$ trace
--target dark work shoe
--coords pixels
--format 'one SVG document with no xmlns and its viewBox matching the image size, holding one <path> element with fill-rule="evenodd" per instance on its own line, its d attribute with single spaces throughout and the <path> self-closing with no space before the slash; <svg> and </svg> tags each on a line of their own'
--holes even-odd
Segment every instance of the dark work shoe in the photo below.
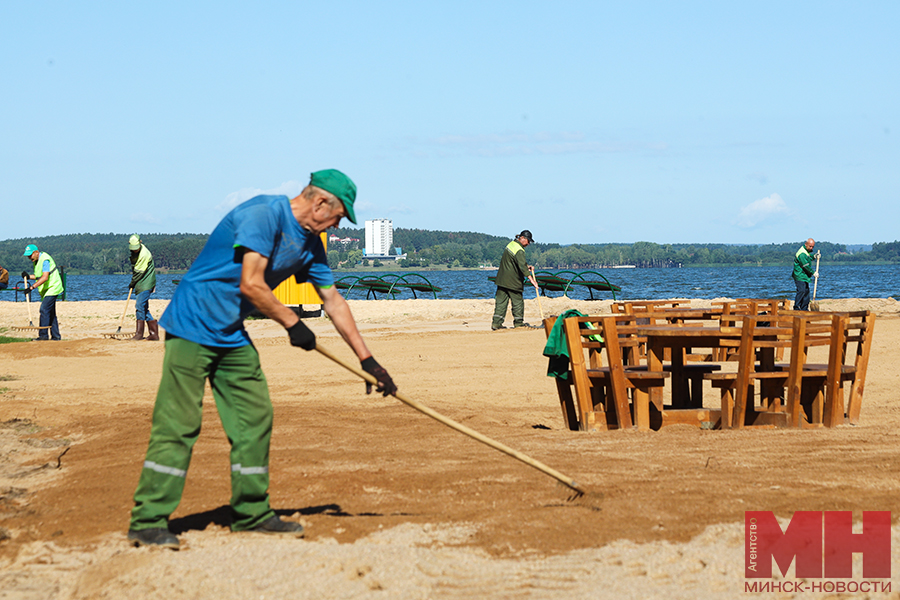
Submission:
<svg viewBox="0 0 900 600">
<path fill-rule="evenodd" d="M 128 530 L 127 538 L 133 542 L 135 546 L 154 546 L 168 548 L 175 550 L 179 550 L 179 542 L 176 536 L 164 528 L 154 528 L 142 530 Z"/>
<path fill-rule="evenodd" d="M 502 325 L 492 325 L 492 330 L 497 331 L 495 330 L 507 329 L 506 327 L 501 324 Z"/>
<path fill-rule="evenodd" d="M 298 523 L 282 520 L 276 515 L 273 516 L 256 526 L 246 531 L 270 534 L 285 534 L 297 537 L 303 537 L 304 533 L 304 527 Z"/>
<path fill-rule="evenodd" d="M 529 324 L 530 323 L 526 323 L 522 322 L 524 323 L 518 323 L 514 325 L 514 328 L 521 328 L 536 329 L 539 327 Z"/>
</svg>

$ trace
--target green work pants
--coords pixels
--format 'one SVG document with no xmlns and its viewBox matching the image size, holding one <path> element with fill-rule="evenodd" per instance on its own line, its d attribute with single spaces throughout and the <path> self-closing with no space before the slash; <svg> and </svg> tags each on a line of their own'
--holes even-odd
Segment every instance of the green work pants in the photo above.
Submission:
<svg viewBox="0 0 900 600">
<path fill-rule="evenodd" d="M 193 446 L 200 433 L 205 380 L 209 380 L 223 427 L 231 446 L 232 531 L 250 529 L 274 515 L 269 503 L 268 492 L 269 480 L 268 467 L 273 411 L 264 374 L 261 369 L 257 350 L 251 345 L 234 348 L 223 348 L 204 346 L 179 338 L 172 337 L 166 340 L 162 376 L 156 400 L 148 450 L 135 495 L 130 528 L 134 530 L 167 527 L 168 518 L 180 503 Z"/>
<path fill-rule="evenodd" d="M 492 327 L 496 328 L 502 326 L 505 318 L 508 306 L 511 302 L 512 306 L 513 324 L 521 326 L 524 322 L 524 307 L 523 292 L 511 290 L 506 288 L 498 287 L 495 297 L 495 309 L 492 322 Z"/>
</svg>

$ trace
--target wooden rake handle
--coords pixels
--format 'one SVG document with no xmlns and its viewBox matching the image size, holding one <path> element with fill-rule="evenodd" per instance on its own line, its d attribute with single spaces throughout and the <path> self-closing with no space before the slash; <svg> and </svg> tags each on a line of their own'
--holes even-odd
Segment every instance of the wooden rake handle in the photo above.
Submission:
<svg viewBox="0 0 900 600">
<path fill-rule="evenodd" d="M 815 300 L 817 292 L 817 288 L 819 272 L 819 268 L 820 252 L 817 252 L 816 257 L 816 267 L 814 279 L 814 284 L 813 299 Z"/>
<path fill-rule="evenodd" d="M 579 497 L 587 492 L 571 478 L 532 458 L 449 418 L 418 402 L 407 397 L 398 391 L 394 397 L 414 409 L 457 431 L 518 460 L 552 477 L 577 493 Z M 318 352 L 371 384 L 376 385 L 377 381 L 372 375 L 342 360 L 317 343 L 316 348 Z"/>
<path fill-rule="evenodd" d="M 34 328 L 32 315 L 30 305 L 30 292 L 26 290 L 25 292 L 25 296 L 27 307 L 29 318 L 29 326 Z M 28 287 L 28 278 L 23 278 L 23 281 L 26 288 Z"/>
<path fill-rule="evenodd" d="M 126 303 L 121 316 L 120 320 L 120 324 L 115 334 L 121 333 L 121 330 L 124 323 L 124 319 L 127 312 L 128 307 L 130 300 L 133 288 L 129 288 L 128 296 L 126 300 Z"/>
</svg>

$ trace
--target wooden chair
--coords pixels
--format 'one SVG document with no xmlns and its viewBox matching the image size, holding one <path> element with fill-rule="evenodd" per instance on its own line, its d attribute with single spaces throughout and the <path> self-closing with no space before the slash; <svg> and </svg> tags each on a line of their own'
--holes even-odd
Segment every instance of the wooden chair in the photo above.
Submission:
<svg viewBox="0 0 900 600">
<path fill-rule="evenodd" d="M 672 325 L 670 315 L 685 312 L 677 309 L 654 309 L 654 311 L 629 315 L 617 315 L 613 317 L 614 323 L 608 323 L 603 326 L 608 331 L 615 325 L 626 374 L 631 380 L 628 387 L 632 388 L 632 404 L 636 426 L 640 429 L 658 429 L 669 424 L 682 423 L 702 427 L 703 423 L 719 419 L 717 412 L 702 408 L 702 373 L 719 370 L 722 366 L 711 364 L 687 363 L 679 359 L 677 369 L 671 360 L 669 348 L 665 348 L 661 370 L 664 380 L 658 380 L 658 373 L 652 373 L 648 376 L 652 382 L 645 385 L 637 385 L 642 372 L 649 372 L 646 353 L 647 339 L 640 334 L 641 327 L 656 325 Z M 672 405 L 664 405 L 662 395 L 648 393 L 655 388 L 662 388 L 665 378 L 671 378 L 676 370 L 681 378 L 672 381 Z M 691 327 L 679 321 L 678 327 Z M 676 399 L 685 401 L 676 403 Z"/>
<path fill-rule="evenodd" d="M 711 304 L 721 310 L 718 317 L 721 323 L 732 326 L 739 322 L 742 317 L 749 315 L 760 316 L 777 314 L 785 308 L 785 301 L 776 299 L 753 299 L 746 298 L 730 301 L 716 301 Z M 714 361 L 730 361 L 737 360 L 737 353 L 735 349 L 723 348 L 712 353 Z M 782 360 L 784 348 L 777 348 L 776 353 L 776 360 Z"/>
<path fill-rule="evenodd" d="M 818 385 L 824 385 L 826 392 L 821 418 L 825 426 L 832 427 L 843 423 L 858 424 L 874 328 L 875 315 L 869 311 L 858 311 L 839 313 L 820 313 L 804 311 L 786 311 L 786 314 L 805 315 L 806 320 L 830 319 L 833 329 L 833 340 L 827 364 L 819 363 L 808 364 L 807 369 L 815 373 L 808 379 Z M 850 382 L 850 389 L 845 401 L 844 387 L 846 382 Z M 785 365 L 775 365 L 783 370 Z M 848 345 L 853 351 L 848 352 Z"/>
<path fill-rule="evenodd" d="M 875 315 L 869 311 L 853 311 L 845 314 L 846 322 L 840 333 L 840 338 L 832 349 L 835 360 L 829 360 L 828 392 L 825 407 L 825 421 L 827 426 L 834 426 L 844 422 L 844 417 L 851 424 L 858 424 L 874 328 Z M 852 382 L 846 406 L 844 406 L 843 385 L 847 381 Z M 847 343 L 855 343 L 855 353 L 848 352 Z"/>
<path fill-rule="evenodd" d="M 613 302 L 610 307 L 613 314 L 632 314 L 668 308 L 690 308 L 691 304 L 690 300 L 647 300 L 643 301 L 627 301 Z"/>
<path fill-rule="evenodd" d="M 572 389 L 573 383 L 573 377 L 570 365 L 565 379 L 558 377 L 554 378 L 556 385 L 564 422 L 568 430 L 578 431 L 580 428 L 580 421 L 575 406 Z M 549 338 L 552 329 L 556 321 L 556 317 L 552 316 L 543 320 L 545 331 L 545 335 Z"/>
<path fill-rule="evenodd" d="M 641 340 L 634 333 L 634 317 L 629 315 L 617 316 L 571 317 L 564 321 L 567 345 L 570 355 L 569 381 L 557 381 L 558 391 L 567 425 L 571 422 L 570 411 L 574 412 L 579 429 L 584 431 L 629 428 L 649 429 L 649 387 L 662 386 L 669 373 L 647 371 L 646 366 L 626 367 L 628 355 L 635 352 Z M 545 331 L 549 332 L 555 322 L 555 318 L 545 319 Z M 629 405 L 628 393 L 630 389 L 633 400 L 633 407 Z M 601 353 L 607 355 L 604 367 Z M 596 341 L 599 333 L 604 342 Z"/>
<path fill-rule="evenodd" d="M 821 377 L 816 374 L 821 371 L 808 362 L 808 349 L 815 346 L 832 346 L 838 342 L 837 332 L 843 325 L 835 315 L 812 315 L 808 313 L 804 315 L 784 315 L 793 319 L 793 343 L 791 347 L 791 361 L 783 367 L 788 371 L 789 375 L 785 400 L 785 407 L 789 415 L 791 426 L 798 427 L 806 423 L 816 426 L 824 425 L 824 391 L 828 377 Z M 782 367 L 776 364 L 776 369 Z"/>
<path fill-rule="evenodd" d="M 684 377 L 682 381 L 673 381 L 673 386 L 680 386 L 679 396 L 689 398 L 689 407 L 698 408 L 702 406 L 703 374 L 721 370 L 721 366 L 713 363 L 713 354 L 709 352 L 700 353 L 686 352 L 683 356 L 683 371 Z M 677 307 L 651 307 L 633 312 L 636 324 L 657 325 L 676 324 L 682 326 L 702 326 L 710 317 L 709 311 L 692 315 L 693 309 L 681 310 Z M 645 364 L 647 351 L 645 339 L 639 337 L 637 346 L 632 354 L 626 355 L 626 365 L 636 367 Z M 670 363 L 672 359 L 670 348 L 666 348 L 663 360 Z M 695 322 L 685 322 L 689 319 L 701 319 Z M 671 365 L 665 365 L 663 370 L 668 370 Z M 677 301 L 668 304 L 677 304 Z"/>
<path fill-rule="evenodd" d="M 723 312 L 728 312 L 742 314 L 767 314 L 776 313 L 787 309 L 789 301 L 778 299 L 741 298 L 733 300 L 711 302 L 712 306 L 721 308 Z"/>
<path fill-rule="evenodd" d="M 824 322 L 812 322 L 803 316 L 778 315 L 746 316 L 741 319 L 741 339 L 737 360 L 738 364 L 735 372 L 711 373 L 703 376 L 721 391 L 722 413 L 721 428 L 739 428 L 756 425 L 799 426 L 805 423 L 822 424 L 821 411 L 815 409 L 822 406 L 824 376 L 821 370 L 810 369 L 806 364 L 807 349 L 812 346 L 834 344 L 835 324 Z M 785 369 L 777 368 L 774 362 L 776 349 L 790 348 L 790 362 Z M 814 405 L 806 420 L 802 420 L 801 407 L 812 391 Z M 758 409 L 755 405 L 755 384 L 760 381 L 762 402 Z M 804 384 L 808 379 L 819 380 L 818 388 Z M 785 397 L 785 406 L 779 401 Z"/>
</svg>

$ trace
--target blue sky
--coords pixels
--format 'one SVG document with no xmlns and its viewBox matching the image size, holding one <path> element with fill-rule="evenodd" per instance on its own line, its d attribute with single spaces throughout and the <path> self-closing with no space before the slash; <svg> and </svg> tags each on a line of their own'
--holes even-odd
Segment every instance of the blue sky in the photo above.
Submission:
<svg viewBox="0 0 900 600">
<path fill-rule="evenodd" d="M 473 231 L 510 236 L 527 227 L 539 242 L 777 243 L 807 238 L 852 244 L 900 240 L 897 229 L 900 194 L 900 4 L 896 2 L 259 2 L 5 2 L 0 9 L 0 155 L 1 239 L 86 232 L 209 232 L 230 207 L 260 192 L 298 193 L 314 169 L 339 168 L 358 184 L 358 219 L 391 218 L 395 227 Z"/>
</svg>

